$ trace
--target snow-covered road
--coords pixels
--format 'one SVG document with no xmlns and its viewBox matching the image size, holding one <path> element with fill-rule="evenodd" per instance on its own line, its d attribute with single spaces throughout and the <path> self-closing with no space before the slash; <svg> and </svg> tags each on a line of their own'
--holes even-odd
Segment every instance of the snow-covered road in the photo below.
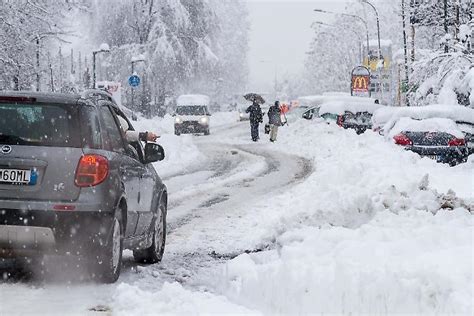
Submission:
<svg viewBox="0 0 474 316">
<path fill-rule="evenodd" d="M 64 258 L 47 258 L 46 263 L 48 271 L 46 277 L 33 276 L 33 280 L 25 271 L 19 271 L 13 267 L 13 262 L 6 260 L 0 264 L 5 280 L 0 286 L 0 315 L 20 313 L 43 314 L 57 313 L 61 314 L 66 310 L 73 313 L 93 313 L 100 310 L 113 311 L 116 303 L 116 292 L 127 285 L 136 286 L 145 291 L 155 291 L 162 288 L 165 282 L 177 282 L 188 288 L 199 289 L 203 271 L 207 269 L 214 270 L 220 264 L 245 252 L 260 251 L 254 248 L 249 249 L 248 236 L 252 236 L 252 229 L 257 223 L 251 213 L 256 202 L 270 199 L 305 179 L 311 172 L 313 168 L 311 161 L 301 157 L 246 144 L 231 144 L 224 141 L 237 137 L 248 138 L 247 123 L 233 123 L 216 129 L 210 137 L 188 136 L 202 155 L 193 163 L 189 163 L 165 176 L 164 180 L 169 189 L 168 232 L 165 258 L 161 264 L 152 266 L 140 266 L 135 263 L 130 251 L 125 253 L 123 274 L 116 285 L 98 285 L 82 279 L 84 271 L 67 268 L 67 272 L 56 269 L 53 265 L 64 265 Z M 77 271 L 78 275 L 69 275 Z"/>
<path fill-rule="evenodd" d="M 53 269 L 64 260 L 52 259 L 47 264 L 50 271 L 45 280 L 24 279 L 22 274 L 7 277 L 0 285 L 0 315 L 23 314 L 96 314 L 131 315 L 237 313 L 268 314 L 357 313 L 468 313 L 472 312 L 473 257 L 473 219 L 467 209 L 473 209 L 473 161 L 451 168 L 402 150 L 372 132 L 359 136 L 334 126 L 301 121 L 281 129 L 279 141 L 273 145 L 263 138 L 257 145 L 249 141 L 249 124 L 235 122 L 233 114 L 215 114 L 211 137 L 185 135 L 180 137 L 172 135 L 172 119 L 160 120 L 158 129 L 163 136 L 161 142 L 167 150 L 167 159 L 155 165 L 170 191 L 167 244 L 163 262 L 149 266 L 136 265 L 130 252 L 126 252 L 122 276 L 115 285 L 99 285 L 70 273 L 70 269 Z M 157 121 L 141 120 L 140 129 L 157 130 Z M 461 200 L 445 194 L 449 189 L 457 193 Z M 440 210 L 447 203 L 452 203 L 453 211 Z M 10 272 L 7 264 L 3 263 L 4 271 Z"/>
</svg>

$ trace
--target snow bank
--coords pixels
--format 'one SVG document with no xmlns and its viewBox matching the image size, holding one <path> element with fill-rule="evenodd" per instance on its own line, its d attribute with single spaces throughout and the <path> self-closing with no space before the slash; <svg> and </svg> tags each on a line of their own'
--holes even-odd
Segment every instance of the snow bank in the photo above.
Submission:
<svg viewBox="0 0 474 316">
<path fill-rule="evenodd" d="M 210 101 L 209 97 L 205 95 L 195 95 L 189 94 L 191 95 L 182 95 L 177 98 L 177 106 L 196 105 L 209 105 Z"/>
<path fill-rule="evenodd" d="M 449 213 L 441 212 L 434 216 L 430 213 L 411 210 L 398 215 L 387 211 L 377 213 L 371 221 L 356 229 L 326 225 L 319 227 L 306 227 L 285 233 L 276 239 L 279 248 L 262 254 L 243 254 L 228 264 L 225 271 L 227 295 L 235 301 L 268 314 L 307 314 L 312 313 L 343 314 L 392 314 L 396 313 L 425 314 L 472 314 L 472 255 L 472 217 L 462 208 Z"/>
<path fill-rule="evenodd" d="M 278 142 L 268 147 L 303 156 L 314 161 L 315 172 L 301 184 L 257 204 L 250 212 L 258 224 L 252 227 L 252 234 L 245 238 L 248 249 L 255 249 L 257 253 L 243 254 L 230 261 L 214 280 L 216 289 L 227 296 L 231 301 L 266 314 L 379 314 L 396 313 L 427 314 L 471 314 L 473 309 L 472 269 L 473 265 L 472 248 L 473 218 L 467 209 L 473 209 L 472 171 L 474 161 L 452 168 L 403 150 L 372 132 L 357 136 L 354 131 L 341 129 L 332 125 L 300 121 L 280 130 Z M 467 200 L 450 204 L 445 201 L 457 201 L 459 197 Z M 451 188 L 456 194 L 444 195 Z M 453 210 L 442 210 L 449 205 Z"/>
<path fill-rule="evenodd" d="M 336 101 L 334 102 L 329 102 L 322 104 L 319 111 L 320 115 L 328 113 L 334 114 L 341 115 L 348 111 L 355 114 L 356 113 L 363 112 L 374 113 L 378 109 L 384 106 L 374 103 L 364 102 L 354 102 Z"/>
<path fill-rule="evenodd" d="M 136 286 L 125 284 L 120 284 L 117 288 L 114 297 L 113 308 L 112 310 L 114 315 L 179 315 L 225 314 L 231 312 L 235 314 L 258 314 L 238 305 L 230 303 L 224 296 L 216 296 L 205 292 L 185 290 L 179 283 L 164 283 L 163 287 L 158 292 L 152 292 L 143 290 Z"/>
<path fill-rule="evenodd" d="M 413 132 L 442 132 L 450 134 L 458 138 L 464 139 L 464 135 L 457 125 L 453 120 L 444 118 L 433 118 L 420 120 L 416 120 L 402 116 L 390 131 L 386 130 L 388 134 L 389 138 L 391 138 L 398 134 L 402 132 L 408 131 Z"/>
</svg>

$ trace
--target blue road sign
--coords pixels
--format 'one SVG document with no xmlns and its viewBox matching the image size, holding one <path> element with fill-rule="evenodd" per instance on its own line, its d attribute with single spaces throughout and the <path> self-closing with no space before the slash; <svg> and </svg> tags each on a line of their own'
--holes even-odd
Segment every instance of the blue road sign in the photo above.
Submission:
<svg viewBox="0 0 474 316">
<path fill-rule="evenodd" d="M 128 82 L 130 86 L 135 87 L 139 86 L 140 84 L 140 77 L 136 75 L 133 75 L 129 77 Z"/>
</svg>

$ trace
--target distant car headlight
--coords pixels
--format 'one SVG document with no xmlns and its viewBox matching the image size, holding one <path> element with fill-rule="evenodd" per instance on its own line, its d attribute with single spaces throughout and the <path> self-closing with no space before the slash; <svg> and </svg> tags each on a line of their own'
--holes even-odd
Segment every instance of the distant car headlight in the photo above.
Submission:
<svg viewBox="0 0 474 316">
<path fill-rule="evenodd" d="M 245 116 L 243 115 L 245 114 L 241 113 L 239 114 L 240 118 L 243 118 Z"/>
<path fill-rule="evenodd" d="M 184 123 L 183 122 L 182 118 L 178 117 L 175 118 L 175 123 L 178 124 Z"/>
<path fill-rule="evenodd" d="M 209 119 L 207 117 L 204 117 L 200 118 L 199 122 L 202 124 L 207 125 L 209 123 Z"/>
</svg>

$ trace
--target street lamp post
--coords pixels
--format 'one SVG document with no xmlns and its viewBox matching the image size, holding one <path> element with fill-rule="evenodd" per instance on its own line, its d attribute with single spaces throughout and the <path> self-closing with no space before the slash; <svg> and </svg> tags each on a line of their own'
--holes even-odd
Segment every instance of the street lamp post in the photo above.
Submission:
<svg viewBox="0 0 474 316">
<path fill-rule="evenodd" d="M 108 45 L 104 43 L 100 45 L 99 49 L 92 52 L 93 58 L 93 84 L 92 88 L 95 89 L 96 87 L 96 55 L 100 53 L 103 53 L 110 52 L 110 49 Z"/>
<path fill-rule="evenodd" d="M 145 57 L 142 55 L 138 55 L 140 56 L 132 57 L 131 62 L 131 67 L 132 75 L 135 75 L 135 64 L 141 62 L 145 62 Z M 134 89 L 135 88 L 131 87 L 131 98 L 132 108 L 134 105 Z M 143 78 L 143 83 L 142 81 L 143 89 L 143 93 L 145 93 L 145 87 L 144 76 Z"/>
<path fill-rule="evenodd" d="M 363 61 L 362 44 L 362 39 L 359 34 L 355 31 L 351 29 L 348 29 L 353 32 L 359 40 L 359 57 L 361 61 L 362 63 Z M 329 27 L 336 28 L 338 27 L 335 25 L 325 23 L 318 21 L 313 22 L 313 23 Z"/>
<path fill-rule="evenodd" d="M 343 13 L 337 13 L 329 11 L 318 9 L 314 9 L 315 12 L 344 16 L 359 20 L 360 21 L 362 22 L 365 27 L 366 31 L 366 36 L 367 48 L 366 46 L 367 53 L 368 63 L 370 62 L 369 49 L 369 33 L 368 24 L 366 20 L 359 16 L 351 14 Z"/>
<path fill-rule="evenodd" d="M 378 53 L 379 60 L 382 59 L 381 48 L 380 29 L 380 23 L 378 11 L 374 5 L 367 0 L 361 0 L 363 4 L 364 3 L 367 4 L 372 7 L 376 15 L 377 26 L 378 44 Z"/>
</svg>

